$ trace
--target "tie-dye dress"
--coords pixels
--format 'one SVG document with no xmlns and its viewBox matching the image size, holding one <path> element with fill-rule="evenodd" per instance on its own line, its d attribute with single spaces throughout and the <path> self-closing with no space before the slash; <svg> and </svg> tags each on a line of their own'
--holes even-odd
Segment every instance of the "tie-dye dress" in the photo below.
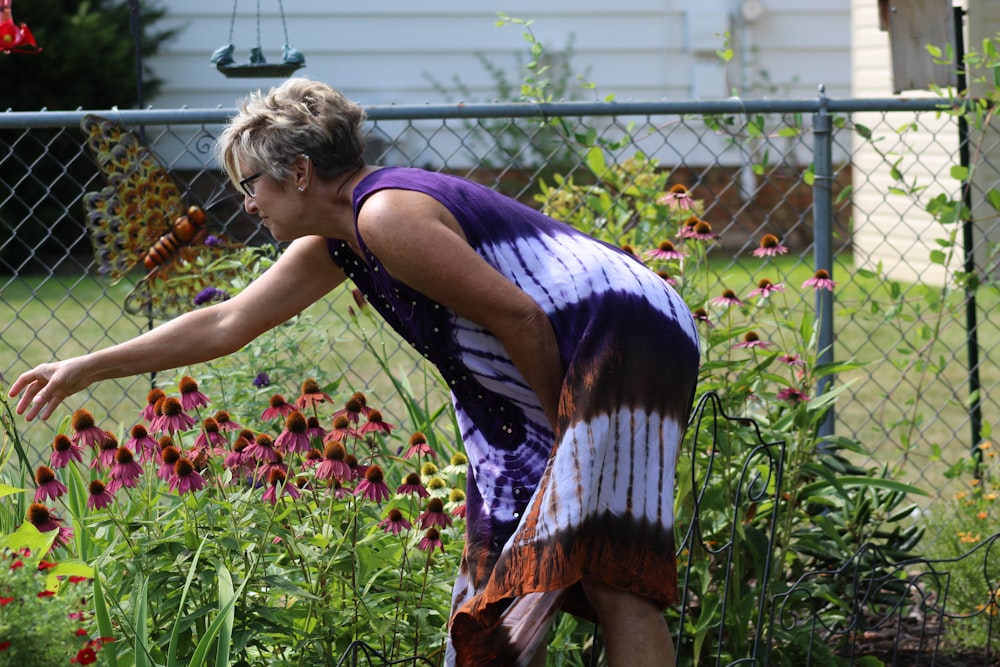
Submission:
<svg viewBox="0 0 1000 667">
<path fill-rule="evenodd" d="M 636 593 L 664 606 L 676 601 L 677 591 L 672 516 L 675 461 L 694 393 L 699 359 L 696 328 L 687 306 L 662 278 L 632 257 L 488 188 L 459 178 L 418 169 L 392 167 L 366 175 L 353 192 L 355 219 L 369 195 L 384 188 L 426 192 L 452 212 L 476 253 L 535 300 L 551 319 L 566 373 L 561 392 L 557 433 L 553 433 L 538 400 L 499 342 L 491 333 L 390 277 L 360 239 L 364 262 L 344 242 L 329 240 L 330 255 L 394 329 L 436 366 L 451 391 L 468 458 L 466 547 L 455 587 L 448 659 L 458 665 L 525 665 L 544 638 L 552 616 L 560 609 L 592 617 L 579 583 L 584 577 Z"/>
</svg>

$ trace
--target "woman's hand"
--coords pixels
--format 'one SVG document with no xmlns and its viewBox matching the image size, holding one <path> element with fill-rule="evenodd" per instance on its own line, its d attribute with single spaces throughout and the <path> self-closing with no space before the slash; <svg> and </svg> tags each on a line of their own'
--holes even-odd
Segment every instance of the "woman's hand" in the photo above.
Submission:
<svg viewBox="0 0 1000 667">
<path fill-rule="evenodd" d="M 15 409 L 16 413 L 25 415 L 26 421 L 31 421 L 37 416 L 46 421 L 67 397 L 86 388 L 92 383 L 84 377 L 85 357 L 77 357 L 62 361 L 43 364 L 19 376 L 12 385 L 8 394 L 10 398 L 20 397 Z"/>
</svg>

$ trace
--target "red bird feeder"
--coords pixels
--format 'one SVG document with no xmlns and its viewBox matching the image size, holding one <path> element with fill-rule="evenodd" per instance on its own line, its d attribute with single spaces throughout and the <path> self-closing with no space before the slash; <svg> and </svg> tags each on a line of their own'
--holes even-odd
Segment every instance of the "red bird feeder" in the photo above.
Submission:
<svg viewBox="0 0 1000 667">
<path fill-rule="evenodd" d="M 33 54 L 41 51 L 27 25 L 22 22 L 19 27 L 14 23 L 12 15 L 12 0 L 0 0 L 0 51 L 6 54 L 14 53 Z"/>
</svg>

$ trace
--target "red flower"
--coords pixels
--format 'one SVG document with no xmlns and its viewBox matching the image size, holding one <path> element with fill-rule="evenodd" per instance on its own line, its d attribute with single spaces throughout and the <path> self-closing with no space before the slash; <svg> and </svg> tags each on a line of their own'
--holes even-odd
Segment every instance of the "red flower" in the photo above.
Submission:
<svg viewBox="0 0 1000 667">
<path fill-rule="evenodd" d="M 97 662 L 97 656 L 95 650 L 89 646 L 80 649 L 75 657 L 71 659 L 71 662 L 76 664 L 87 665 L 92 664 Z"/>
</svg>

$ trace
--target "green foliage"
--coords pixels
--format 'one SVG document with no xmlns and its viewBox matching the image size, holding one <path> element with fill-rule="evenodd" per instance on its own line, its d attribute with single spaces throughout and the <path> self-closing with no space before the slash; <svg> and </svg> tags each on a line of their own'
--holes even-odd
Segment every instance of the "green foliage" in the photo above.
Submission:
<svg viewBox="0 0 1000 667">
<path fill-rule="evenodd" d="M 892 559 L 911 557 L 923 532 L 908 519 L 915 508 L 906 498 L 921 491 L 894 480 L 890 467 L 866 469 L 851 462 L 867 452 L 861 443 L 846 438 L 821 435 L 821 426 L 845 385 L 832 385 L 827 379 L 858 366 L 851 363 L 819 364 L 818 323 L 796 306 L 808 293 L 835 289 L 820 273 L 801 286 L 785 286 L 770 258 L 788 251 L 775 236 L 761 238 L 759 281 L 756 285 L 736 285 L 713 297 L 706 288 L 727 279 L 713 274 L 707 248 L 716 237 L 709 224 L 698 217 L 705 207 L 680 185 L 668 189 L 669 173 L 654 160 L 639 153 L 617 165 L 606 165 L 603 149 L 595 146 L 586 157 L 595 182 L 581 185 L 563 177 L 543 185 L 538 198 L 543 210 L 599 238 L 626 247 L 675 286 L 701 324 L 703 362 L 698 390 L 716 394 L 722 413 L 733 417 L 711 427 L 695 428 L 679 462 L 676 493 L 676 522 L 681 553 L 680 577 L 688 586 L 689 606 L 670 614 L 684 644 L 681 653 L 697 664 L 717 645 L 729 660 L 749 656 L 763 596 L 787 590 L 805 573 L 836 568 L 865 544 L 874 544 Z M 792 665 L 813 640 L 811 627 L 776 632 L 770 639 L 777 655 Z M 826 607 L 833 614 L 844 582 L 832 580 L 815 584 L 811 600 L 827 599 Z M 783 479 L 778 476 L 779 462 L 783 462 Z"/>
</svg>

